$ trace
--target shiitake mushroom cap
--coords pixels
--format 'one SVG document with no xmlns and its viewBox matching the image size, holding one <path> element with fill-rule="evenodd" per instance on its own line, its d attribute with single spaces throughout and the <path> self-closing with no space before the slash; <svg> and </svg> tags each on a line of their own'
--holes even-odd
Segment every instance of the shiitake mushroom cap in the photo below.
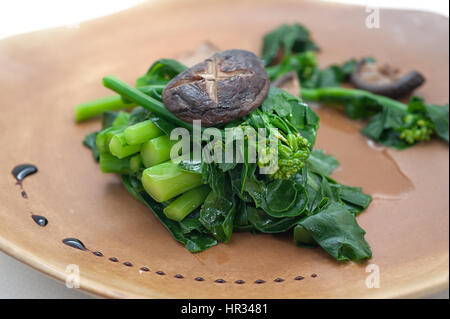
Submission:
<svg viewBox="0 0 450 319">
<path fill-rule="evenodd" d="M 201 120 L 202 126 L 214 126 L 224 124 L 246 115 L 261 105 L 268 92 L 270 84 L 269 77 L 261 61 L 254 53 L 244 50 L 233 49 L 217 53 L 211 57 L 179 74 L 168 83 L 163 92 L 162 97 L 165 106 L 176 116 L 182 120 L 189 123 L 195 120 Z"/>
<path fill-rule="evenodd" d="M 361 78 L 361 74 L 363 66 L 367 63 L 373 63 L 366 59 L 361 59 L 357 64 L 354 71 L 351 76 L 351 81 L 355 87 L 364 90 L 377 94 L 393 98 L 400 98 L 410 94 L 412 92 L 419 87 L 425 82 L 425 78 L 417 71 L 412 71 L 400 77 L 391 83 L 382 84 L 370 83 L 366 82 Z"/>
</svg>

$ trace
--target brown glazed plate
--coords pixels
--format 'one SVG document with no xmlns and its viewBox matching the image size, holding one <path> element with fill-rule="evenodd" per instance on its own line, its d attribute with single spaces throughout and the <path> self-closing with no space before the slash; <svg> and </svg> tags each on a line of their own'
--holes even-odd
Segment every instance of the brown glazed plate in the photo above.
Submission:
<svg viewBox="0 0 450 319">
<path fill-rule="evenodd" d="M 416 92 L 431 103 L 448 103 L 449 71 L 449 19 L 429 13 L 380 9 L 380 28 L 370 29 L 365 27 L 366 11 L 363 7 L 296 1 L 159 1 L 145 4 L 123 12 L 81 24 L 79 28 L 58 28 L 21 35 L 0 41 L 1 150 L 0 175 L 0 249 L 21 261 L 63 282 L 74 265 L 79 266 L 81 289 L 100 296 L 122 298 L 245 298 L 377 298 L 422 296 L 448 287 L 449 253 L 449 147 L 438 141 L 431 141 L 401 152 L 372 146 L 358 131 L 362 124 L 347 119 L 333 109 L 317 108 L 321 121 L 317 146 L 336 156 L 342 167 L 332 176 L 344 184 L 360 186 L 375 198 L 369 208 L 357 218 L 367 233 L 366 238 L 373 250 L 373 257 L 364 263 L 336 262 L 320 249 L 297 248 L 289 235 L 253 235 L 249 233 L 235 233 L 229 244 L 221 244 L 202 253 L 192 254 L 177 243 L 150 212 L 128 194 L 116 176 L 101 173 L 91 154 L 81 143 L 86 134 L 100 127 L 98 119 L 75 125 L 73 108 L 76 104 L 109 94 L 101 85 L 101 77 L 112 74 L 132 84 L 155 59 L 163 57 L 174 58 L 208 40 L 222 50 L 236 48 L 259 52 L 262 34 L 282 23 L 300 22 L 306 25 L 321 48 L 320 63 L 326 65 L 353 57 L 372 56 L 406 70 L 417 69 L 425 75 L 428 82 Z M 29 197 L 23 198 L 10 170 L 22 162 L 35 164 L 40 172 L 26 178 L 22 186 Z M 83 251 L 63 244 L 63 238 L 78 238 L 90 250 Z M 365 281 L 376 270 L 380 272 L 379 288 L 368 288 Z M 48 218 L 47 227 L 39 227 L 31 217 L 32 213 Z"/>
</svg>

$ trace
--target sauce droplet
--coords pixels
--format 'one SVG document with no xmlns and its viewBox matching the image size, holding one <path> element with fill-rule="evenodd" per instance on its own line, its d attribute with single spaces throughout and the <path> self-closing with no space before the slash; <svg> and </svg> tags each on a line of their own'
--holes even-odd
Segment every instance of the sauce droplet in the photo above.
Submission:
<svg viewBox="0 0 450 319">
<path fill-rule="evenodd" d="M 43 216 L 37 215 L 33 215 L 31 216 L 35 223 L 42 227 L 44 227 L 48 224 L 48 220 Z"/>
<path fill-rule="evenodd" d="M 281 278 L 277 278 L 273 281 L 276 282 L 282 282 L 285 280 Z"/>
<path fill-rule="evenodd" d="M 101 252 L 97 251 L 93 252 L 94 255 L 99 257 L 103 257 L 104 256 Z"/>
<path fill-rule="evenodd" d="M 75 238 L 64 238 L 62 242 L 67 245 L 73 248 L 80 249 L 78 250 L 86 251 L 87 249 L 81 241 Z"/>
<path fill-rule="evenodd" d="M 14 167 L 12 171 L 12 174 L 18 182 L 19 186 L 24 179 L 24 178 L 37 172 L 38 171 L 37 167 L 31 164 L 22 164 Z"/>
</svg>

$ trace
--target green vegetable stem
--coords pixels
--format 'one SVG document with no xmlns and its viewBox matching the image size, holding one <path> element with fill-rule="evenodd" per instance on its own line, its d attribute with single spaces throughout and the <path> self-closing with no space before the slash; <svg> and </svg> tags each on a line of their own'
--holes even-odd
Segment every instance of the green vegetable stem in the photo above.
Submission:
<svg viewBox="0 0 450 319">
<path fill-rule="evenodd" d="M 362 90 L 334 87 L 327 88 L 307 89 L 302 89 L 302 96 L 305 100 L 325 102 L 326 103 L 344 105 L 346 112 L 351 118 L 360 119 L 370 119 L 369 123 L 362 131 L 363 134 L 381 144 L 401 149 L 408 147 L 422 141 L 428 141 L 432 136 L 437 135 L 448 143 L 449 141 L 449 105 L 443 106 L 425 104 L 422 99 L 415 97 L 411 98 L 410 102 L 407 104 Z"/>
<path fill-rule="evenodd" d="M 188 215 L 201 205 L 205 200 L 211 190 L 208 185 L 203 185 L 186 192 L 178 197 L 167 206 L 164 210 L 164 214 L 169 218 L 176 221 L 180 221 L 184 219 Z"/>
<path fill-rule="evenodd" d="M 158 202 L 163 202 L 171 199 L 185 192 L 203 184 L 201 175 L 199 174 L 185 171 L 178 168 L 178 164 L 172 161 L 168 161 L 145 169 L 142 174 L 142 183 L 145 190 L 152 198 Z"/>
<path fill-rule="evenodd" d="M 101 115 L 105 111 L 114 111 L 122 109 L 132 108 L 136 106 L 136 103 L 123 99 L 120 95 L 112 95 L 80 104 L 75 107 L 75 119 L 78 123 L 94 117 Z M 154 92 L 162 92 L 164 85 L 146 85 L 137 89 L 146 94 L 150 94 Z"/>
</svg>

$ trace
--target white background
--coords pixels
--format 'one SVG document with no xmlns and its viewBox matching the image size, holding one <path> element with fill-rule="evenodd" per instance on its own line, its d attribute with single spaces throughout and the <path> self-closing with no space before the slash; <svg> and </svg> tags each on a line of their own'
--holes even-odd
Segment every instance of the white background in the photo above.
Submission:
<svg viewBox="0 0 450 319">
<path fill-rule="evenodd" d="M 113 13 L 144 2 L 143 0 L 21 0 L 0 1 L 0 39 L 17 34 L 30 31 L 58 26 L 69 26 L 76 27 L 80 22 Z M 0 298 L 89 298 L 91 297 L 76 289 L 68 289 L 62 284 L 0 252 Z M 417 9 L 435 12 L 449 17 L 449 0 L 406 1 L 378 0 L 330 0 L 336 2 L 391 8 Z M 447 288 L 445 291 L 429 297 L 434 298 L 449 298 L 449 292 Z"/>
</svg>

